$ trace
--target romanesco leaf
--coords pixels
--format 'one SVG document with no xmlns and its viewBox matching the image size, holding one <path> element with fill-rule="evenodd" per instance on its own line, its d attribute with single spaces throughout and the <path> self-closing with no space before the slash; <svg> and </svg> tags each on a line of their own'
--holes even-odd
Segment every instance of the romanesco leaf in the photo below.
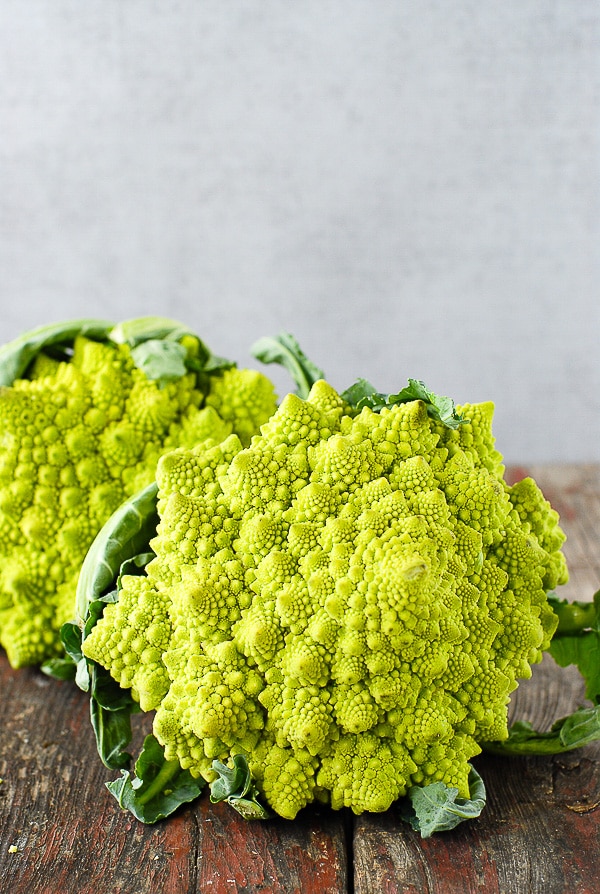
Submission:
<svg viewBox="0 0 600 894">
<path fill-rule="evenodd" d="M 62 657 L 48 660 L 41 665 L 41 671 L 51 677 L 61 680 L 74 680 L 85 692 L 89 687 L 89 679 L 87 675 L 87 663 L 81 651 L 82 635 L 81 628 L 77 624 L 70 622 L 63 625 L 60 632 L 61 640 L 65 653 Z M 85 673 L 84 677 L 78 678 L 83 666 Z"/>
<path fill-rule="evenodd" d="M 491 753 L 505 755 L 542 755 L 557 754 L 576 749 L 600 739 L 600 706 L 582 707 L 571 714 L 555 722 L 548 732 L 537 732 L 529 721 L 517 721 L 510 728 L 508 738 L 500 742 L 482 743 L 482 747 Z"/>
<path fill-rule="evenodd" d="M 186 348 L 178 342 L 156 339 L 150 339 L 131 349 L 131 356 L 135 366 L 143 372 L 148 379 L 158 382 L 161 387 L 169 382 L 176 381 L 184 376 L 187 371 L 186 362 Z"/>
<path fill-rule="evenodd" d="M 156 509 L 157 485 L 152 483 L 117 509 L 94 540 L 81 568 L 76 595 L 76 608 L 78 617 L 83 621 L 88 617 L 90 604 L 101 597 L 109 586 L 113 585 L 123 562 L 147 549 L 149 540 L 156 530 L 157 520 Z"/>
<path fill-rule="evenodd" d="M 592 602 L 587 603 L 577 602 L 573 603 L 561 602 L 555 599 L 550 602 L 559 619 L 559 625 L 550 645 L 549 652 L 559 666 L 565 667 L 571 664 L 577 666 L 586 684 L 585 696 L 595 704 L 600 704 L 600 590 L 594 594 Z"/>
<path fill-rule="evenodd" d="M 283 366 L 290 374 L 297 387 L 296 393 L 301 397 L 307 397 L 313 384 L 321 379 L 325 378 L 324 372 L 309 359 L 302 350 L 298 342 L 292 334 L 282 332 L 274 337 L 264 337 L 258 340 L 251 348 L 251 353 L 264 364 L 277 363 Z"/>
<path fill-rule="evenodd" d="M 376 391 L 375 387 L 368 381 L 361 378 L 342 394 L 342 398 L 357 410 L 367 407 L 377 412 L 395 405 L 417 400 L 424 401 L 429 416 L 451 429 L 457 429 L 460 425 L 468 423 L 466 419 L 457 412 L 454 402 L 451 398 L 438 395 L 431 391 L 422 381 L 408 378 L 409 385 L 396 394 L 385 394 Z"/>
<path fill-rule="evenodd" d="M 169 339 L 177 342 L 186 335 L 194 335 L 189 328 L 183 324 L 168 318 L 153 316 L 146 316 L 132 319 L 121 322 L 112 328 L 110 334 L 110 339 L 117 344 L 126 344 L 133 348 L 150 340 Z"/>
<path fill-rule="evenodd" d="M 113 323 L 102 320 L 88 319 L 84 319 L 67 322 L 45 325 L 29 331 L 18 338 L 0 347 L 0 386 L 10 386 L 17 379 L 23 376 L 29 366 L 39 353 L 46 349 L 60 347 L 66 345 L 71 347 L 75 338 L 81 336 L 92 339 L 105 339 L 113 327 Z"/>
<path fill-rule="evenodd" d="M 572 664 L 577 666 L 586 683 L 585 696 L 595 704 L 600 703 L 600 631 L 590 630 L 579 634 L 559 637 L 552 640 L 549 651 L 558 665 L 564 667 Z"/>
<path fill-rule="evenodd" d="M 162 748 L 154 736 L 149 734 L 145 739 L 143 748 L 135 764 L 135 776 L 122 769 L 121 778 L 105 784 L 115 797 L 121 807 L 129 811 L 143 823 L 152 824 L 170 815 L 180 806 L 197 798 L 206 784 L 202 778 L 194 778 L 188 771 L 181 768 L 177 761 L 167 761 Z"/>
<path fill-rule="evenodd" d="M 554 635 L 554 639 L 566 634 L 575 634 L 598 626 L 598 611 L 595 603 L 600 600 L 600 591 L 595 596 L 593 601 L 571 601 L 564 599 L 559 599 L 554 592 L 548 594 L 548 602 L 558 618 L 558 625 Z"/>
<path fill-rule="evenodd" d="M 411 806 L 403 805 L 401 815 L 416 831 L 420 831 L 422 838 L 427 838 L 437 832 L 451 830 L 464 821 L 478 817 L 485 806 L 486 800 L 485 786 L 479 774 L 471 767 L 469 775 L 469 783 L 470 795 L 469 799 L 458 797 L 458 789 L 446 785 L 440 781 L 423 787 L 415 786 L 409 789 L 408 796 Z"/>
<path fill-rule="evenodd" d="M 98 753 L 104 765 L 110 769 L 120 769 L 128 767 L 131 763 L 132 757 L 125 749 L 131 740 L 132 736 L 130 716 L 131 712 L 130 708 L 126 706 L 116 710 L 109 710 L 102 705 L 98 699 L 91 697 L 90 702 L 90 716 L 93 729 L 95 734 Z"/>
<path fill-rule="evenodd" d="M 271 815 L 258 799 L 258 791 L 255 785 L 246 760 L 242 754 L 237 754 L 232 757 L 231 766 L 217 760 L 213 761 L 212 768 L 220 775 L 210 784 L 210 799 L 212 803 L 218 803 L 224 800 L 238 812 L 245 819 L 266 819 Z"/>
<path fill-rule="evenodd" d="M 40 670 L 45 674 L 55 679 L 64 681 L 69 680 L 74 681 L 77 669 L 77 665 L 69 656 L 62 658 L 51 659 L 45 662 L 40 666 Z"/>
</svg>

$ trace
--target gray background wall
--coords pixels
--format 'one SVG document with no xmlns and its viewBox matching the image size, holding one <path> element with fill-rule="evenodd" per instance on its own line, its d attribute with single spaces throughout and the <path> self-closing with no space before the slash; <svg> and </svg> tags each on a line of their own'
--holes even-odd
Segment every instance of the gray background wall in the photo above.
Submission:
<svg viewBox="0 0 600 894">
<path fill-rule="evenodd" d="M 459 401 L 494 400 L 496 444 L 509 462 L 600 460 L 599 266 L 600 206 L 600 5 L 592 0 L 473 0 L 405 2 L 398 0 L 86 0 L 0 0 L 0 342 L 41 323 L 81 316 L 101 316 L 117 320 L 148 313 L 172 316 L 194 327 L 215 351 L 250 364 L 249 346 L 260 335 L 291 330 L 339 389 L 364 375 L 382 390 L 397 390 L 412 376 Z M 281 391 L 289 386 L 284 373 L 277 380 Z"/>
</svg>

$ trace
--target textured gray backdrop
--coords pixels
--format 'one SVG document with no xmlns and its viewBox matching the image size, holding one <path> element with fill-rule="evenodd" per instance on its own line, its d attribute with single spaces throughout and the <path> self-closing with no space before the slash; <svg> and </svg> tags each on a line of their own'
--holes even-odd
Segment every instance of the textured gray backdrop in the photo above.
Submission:
<svg viewBox="0 0 600 894">
<path fill-rule="evenodd" d="M 397 390 L 412 376 L 459 401 L 494 400 L 496 444 L 508 461 L 600 461 L 600 256 L 600 4 L 587 0 L 455 0 L 305 0 L 0 0 L 0 342 L 41 323 L 81 316 L 100 316 L 118 320 L 147 313 L 172 316 L 196 328 L 215 351 L 249 364 L 249 346 L 261 335 L 290 330 L 340 389 L 362 374 L 383 390 Z M 290 383 L 276 375 L 280 391 Z"/>
</svg>

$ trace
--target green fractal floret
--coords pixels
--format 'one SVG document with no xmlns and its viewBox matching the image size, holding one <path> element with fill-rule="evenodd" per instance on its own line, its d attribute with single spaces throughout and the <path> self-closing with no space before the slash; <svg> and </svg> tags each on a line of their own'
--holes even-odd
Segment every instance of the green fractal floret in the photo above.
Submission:
<svg viewBox="0 0 600 894">
<path fill-rule="evenodd" d="M 200 388 L 196 372 L 185 371 L 174 381 L 155 381 L 135 364 L 134 350 L 128 345 L 78 336 L 74 340 L 71 356 L 58 360 L 48 353 L 40 352 L 23 377 L 0 389 L 0 641 L 14 667 L 38 664 L 60 652 L 59 629 L 73 617 L 76 584 L 80 567 L 93 538 L 114 510 L 128 497 L 153 481 L 159 456 L 179 446 L 221 442 L 234 431 L 244 445 L 276 409 L 274 388 L 267 378 L 255 370 L 231 369 L 209 374 Z M 187 335 L 181 341 L 193 361 L 199 340 Z M 143 661 L 148 663 L 150 652 L 145 652 Z"/>
<path fill-rule="evenodd" d="M 158 470 L 160 520 L 144 585 L 155 592 L 158 611 L 166 610 L 161 671 L 156 665 L 157 615 L 147 623 L 130 609 L 142 584 L 125 578 L 119 603 L 111 604 L 83 644 L 84 653 L 124 681 L 114 650 L 115 637 L 135 639 L 142 680 L 147 660 L 151 677 L 165 687 L 164 696 L 155 687 L 155 733 L 167 753 L 196 775 L 212 779 L 211 761 L 243 752 L 266 801 L 280 815 L 290 818 L 314 799 L 356 811 L 384 811 L 412 786 L 441 781 L 468 797 L 469 762 L 484 741 L 506 737 L 508 697 L 546 648 L 557 621 L 546 600 L 547 586 L 566 580 L 558 519 L 531 482 L 508 487 L 491 433 L 491 404 L 461 407 L 468 422 L 452 433 L 430 418 L 419 400 L 380 410 L 351 411 L 332 387 L 319 380 L 305 401 L 290 395 L 246 447 L 233 435 L 210 450 L 179 450 L 161 459 Z M 135 673 L 130 684 L 135 698 L 141 698 L 142 687 Z"/>
</svg>

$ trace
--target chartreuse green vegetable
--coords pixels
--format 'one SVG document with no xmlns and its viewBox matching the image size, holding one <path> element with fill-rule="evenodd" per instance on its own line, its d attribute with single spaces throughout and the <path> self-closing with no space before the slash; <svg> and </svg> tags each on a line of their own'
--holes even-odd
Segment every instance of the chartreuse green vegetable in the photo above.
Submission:
<svg viewBox="0 0 600 894">
<path fill-rule="evenodd" d="M 74 616 L 76 585 L 81 564 L 92 541 L 114 509 L 154 479 L 157 460 L 167 450 L 212 438 L 218 442 L 234 431 L 245 445 L 277 406 L 272 382 L 260 372 L 241 368 L 212 354 L 199 338 L 179 323 L 149 316 L 116 325 L 105 321 L 83 320 L 41 327 L 0 348 L 0 642 L 14 667 L 39 664 L 61 653 L 60 626 Z"/>
<path fill-rule="evenodd" d="M 113 703 L 120 723 L 112 723 L 110 697 L 103 706 L 114 754 L 130 741 L 120 722 L 129 710 L 155 711 L 152 744 L 195 779 L 211 783 L 211 799 L 243 804 L 244 815 L 260 815 L 260 807 L 290 819 L 314 800 L 356 812 L 383 811 L 407 795 L 408 819 L 425 836 L 479 814 L 486 800 L 483 783 L 470 763 L 485 743 L 510 742 L 506 711 L 511 693 L 554 641 L 559 619 L 546 594 L 568 579 L 558 517 L 531 478 L 509 487 L 493 436 L 491 403 L 455 406 L 414 379 L 404 391 L 385 397 L 363 380 L 341 395 L 322 379 L 315 382 L 306 398 L 289 394 L 247 447 L 233 434 L 217 444 L 176 449 L 158 462 L 155 530 L 147 543 L 153 558 L 140 557 L 134 575 L 123 568 L 116 585 L 89 584 L 103 556 L 113 569 L 141 547 L 128 548 L 132 528 L 115 521 L 86 559 L 78 593 L 79 624 L 64 631 L 76 640 L 71 652 L 89 689 L 90 675 L 107 673 L 131 699 L 129 708 Z M 114 762 L 98 742 L 106 764 L 123 767 L 119 800 L 131 808 L 140 780 L 128 772 L 126 761 Z M 591 709 L 586 740 L 600 737 L 599 709 Z M 141 531 L 146 513 L 139 510 L 135 527 Z M 567 748 L 581 744 L 581 737 L 567 737 Z"/>
</svg>

